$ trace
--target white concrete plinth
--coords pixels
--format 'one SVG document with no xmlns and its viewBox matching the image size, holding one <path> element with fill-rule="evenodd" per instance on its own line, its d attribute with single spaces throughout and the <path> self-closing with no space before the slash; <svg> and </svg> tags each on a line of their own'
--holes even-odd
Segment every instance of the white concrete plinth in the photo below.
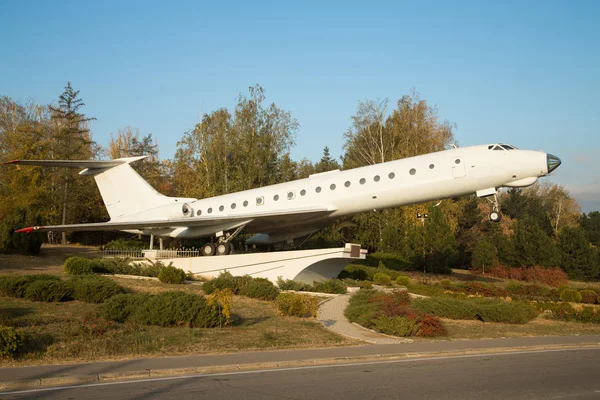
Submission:
<svg viewBox="0 0 600 400">
<path fill-rule="evenodd" d="M 236 254 L 224 256 L 177 258 L 160 260 L 166 265 L 170 264 L 187 272 L 206 277 L 216 277 L 222 272 L 227 271 L 236 276 L 249 275 L 256 277 L 264 277 L 276 283 L 278 277 L 311 284 L 315 281 L 334 278 L 342 271 L 345 266 L 355 260 L 365 259 L 368 250 L 360 249 L 360 245 L 346 243 L 345 247 L 326 249 L 283 251 L 279 252 Z"/>
</svg>

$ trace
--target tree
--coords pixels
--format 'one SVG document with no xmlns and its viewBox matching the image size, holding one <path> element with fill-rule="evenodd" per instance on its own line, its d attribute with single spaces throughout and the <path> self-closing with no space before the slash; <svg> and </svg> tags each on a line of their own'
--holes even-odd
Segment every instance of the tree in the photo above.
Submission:
<svg viewBox="0 0 600 400">
<path fill-rule="evenodd" d="M 112 159 L 127 157 L 148 156 L 142 161 L 131 164 L 137 172 L 157 190 L 162 191 L 168 190 L 169 185 L 163 166 L 159 158 L 159 146 L 151 134 L 144 136 L 140 139 L 140 134 L 139 129 L 128 126 L 123 129 L 118 131 L 115 138 L 111 132 L 109 144 L 109 154 Z"/>
<path fill-rule="evenodd" d="M 489 239 L 485 238 L 479 241 L 478 241 L 474 249 L 472 257 L 472 268 L 483 271 L 485 274 L 485 268 L 492 268 L 498 266 L 498 252 L 496 248 Z"/>
<path fill-rule="evenodd" d="M 330 152 L 327 146 L 323 150 L 323 154 L 319 162 L 316 163 L 314 167 L 314 173 L 319 173 L 333 170 L 340 169 L 340 165 L 336 160 L 331 157 Z"/>
<path fill-rule="evenodd" d="M 536 223 L 533 217 L 527 216 L 517 221 L 516 226 L 515 233 L 512 238 L 513 244 L 516 251 L 517 261 L 520 266 L 533 266 L 540 265 L 546 267 L 554 267 L 560 265 L 560 254 L 553 241 Z"/>
<path fill-rule="evenodd" d="M 597 262 L 597 258 L 588 241 L 582 228 L 564 228 L 559 235 L 559 244 L 562 254 L 562 266 L 570 279 L 577 280 L 596 280 L 600 278 L 600 267 Z"/>
<path fill-rule="evenodd" d="M 79 111 L 85 106 L 83 100 L 79 98 L 79 91 L 75 91 L 72 87 L 69 81 L 59 99 L 58 107 L 54 106 L 49 106 L 55 126 L 55 130 L 51 144 L 51 151 L 54 159 L 90 159 L 94 154 L 93 148 L 96 144 L 92 141 L 88 125 L 89 122 L 95 120 L 93 117 L 89 118 Z M 65 170 L 61 175 L 60 179 L 63 190 L 61 202 L 61 224 L 67 224 L 67 217 L 68 207 L 70 200 L 70 184 L 76 180 L 73 171 Z M 66 233 L 62 232 L 62 243 L 66 244 Z"/>
<path fill-rule="evenodd" d="M 588 241 L 594 245 L 597 249 L 600 248 L 600 211 L 593 211 L 588 214 L 582 214 L 581 218 L 580 225 L 584 232 Z"/>
<path fill-rule="evenodd" d="M 446 221 L 441 209 L 432 205 L 429 209 L 429 216 L 424 225 L 424 262 L 426 271 L 437 273 L 445 273 L 450 272 L 451 268 L 455 266 L 457 258 L 456 242 L 454 235 Z"/>
</svg>

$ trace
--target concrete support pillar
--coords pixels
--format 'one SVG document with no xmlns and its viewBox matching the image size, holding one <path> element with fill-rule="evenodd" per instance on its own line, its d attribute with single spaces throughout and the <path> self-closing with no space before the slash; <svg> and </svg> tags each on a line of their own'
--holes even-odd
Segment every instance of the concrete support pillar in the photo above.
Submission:
<svg viewBox="0 0 600 400">
<path fill-rule="evenodd" d="M 149 249 L 152 250 L 153 248 L 154 236 L 152 233 L 150 236 L 150 240 Z"/>
<path fill-rule="evenodd" d="M 162 250 L 163 250 L 163 238 L 161 237 L 159 237 L 159 249 Z"/>
</svg>

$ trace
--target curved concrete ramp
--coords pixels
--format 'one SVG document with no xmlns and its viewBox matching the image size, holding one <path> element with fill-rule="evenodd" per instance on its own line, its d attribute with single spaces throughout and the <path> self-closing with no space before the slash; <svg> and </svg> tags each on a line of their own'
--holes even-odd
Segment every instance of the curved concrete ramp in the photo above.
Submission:
<svg viewBox="0 0 600 400">
<path fill-rule="evenodd" d="M 346 243 L 345 247 L 326 249 L 300 250 L 263 253 L 234 254 L 225 256 L 178 258 L 160 260 L 167 265 L 171 262 L 174 266 L 201 276 L 210 277 L 215 277 L 225 270 L 234 275 L 249 275 L 257 277 L 264 277 L 276 283 L 278 277 L 312 284 L 316 280 L 336 278 L 346 265 L 356 260 L 365 259 L 367 250 L 360 249 L 360 245 Z"/>
</svg>

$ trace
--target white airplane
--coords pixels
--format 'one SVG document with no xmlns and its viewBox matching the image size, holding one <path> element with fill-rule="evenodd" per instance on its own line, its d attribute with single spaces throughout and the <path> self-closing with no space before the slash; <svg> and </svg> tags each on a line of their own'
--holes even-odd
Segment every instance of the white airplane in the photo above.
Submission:
<svg viewBox="0 0 600 400">
<path fill-rule="evenodd" d="M 489 219 L 496 222 L 501 219 L 497 193 L 501 187 L 524 187 L 534 184 L 538 178 L 549 174 L 562 163 L 558 157 L 539 151 L 519 150 L 507 144 L 490 144 L 448 150 L 367 166 L 343 171 L 337 170 L 312 175 L 308 178 L 204 199 L 168 197 L 158 193 L 129 164 L 146 157 L 132 157 L 103 161 L 15 160 L 5 164 L 82 168 L 80 175 L 94 176 L 110 217 L 110 222 L 26 227 L 16 232 L 49 231 L 99 231 L 116 230 L 175 238 L 193 238 L 206 237 L 217 238 L 216 245 L 210 242 L 201 247 L 204 255 L 225 255 L 231 252 L 230 241 L 242 231 L 257 234 L 248 240 L 248 244 L 274 244 L 310 235 L 337 218 L 368 211 L 377 210 L 471 194 L 493 198 Z"/>
</svg>

